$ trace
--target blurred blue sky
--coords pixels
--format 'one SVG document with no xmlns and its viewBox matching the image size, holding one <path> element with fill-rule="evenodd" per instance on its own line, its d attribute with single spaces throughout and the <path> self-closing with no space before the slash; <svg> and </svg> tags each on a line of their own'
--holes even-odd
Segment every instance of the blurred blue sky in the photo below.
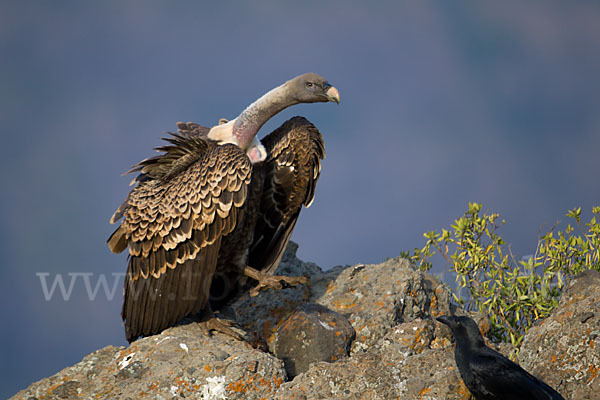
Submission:
<svg viewBox="0 0 600 400">
<path fill-rule="evenodd" d="M 532 253 L 539 230 L 549 227 L 569 209 L 581 205 L 588 218 L 592 205 L 600 205 L 600 78 L 600 3 L 591 1 L 415 2 L 302 1 L 204 2 L 111 1 L 95 2 L 14 0 L 0 3 L 0 119 L 3 147 L 0 169 L 0 272 L 0 299 L 3 323 L 0 332 L 0 399 L 9 396 L 33 382 L 76 362 L 86 354 L 108 344 L 125 344 L 120 317 L 121 287 L 111 302 L 102 293 L 90 302 L 81 279 L 75 284 L 70 302 L 57 295 L 46 302 L 38 274 L 93 273 L 92 285 L 99 275 L 125 272 L 125 256 L 110 254 L 105 241 L 114 228 L 107 221 L 127 193 L 130 177 L 119 176 L 132 164 L 148 156 L 178 120 L 213 125 L 222 117 L 233 118 L 259 95 L 295 75 L 312 71 L 324 76 L 341 91 L 342 105 L 320 104 L 296 106 L 280 114 L 261 130 L 260 137 L 293 115 L 303 115 L 316 124 L 325 136 L 327 156 L 313 206 L 303 212 L 292 238 L 300 244 L 299 256 L 327 268 L 338 264 L 375 263 L 423 244 L 422 232 L 447 226 L 465 211 L 469 200 L 483 203 L 485 210 L 499 212 L 508 221 L 500 232 L 518 255 Z"/>
</svg>

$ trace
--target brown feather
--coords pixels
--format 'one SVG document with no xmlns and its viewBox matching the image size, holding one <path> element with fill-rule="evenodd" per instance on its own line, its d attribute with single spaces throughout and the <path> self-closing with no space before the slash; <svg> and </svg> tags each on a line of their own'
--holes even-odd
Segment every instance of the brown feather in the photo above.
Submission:
<svg viewBox="0 0 600 400">
<path fill-rule="evenodd" d="M 108 240 L 111 250 L 122 250 L 129 246 L 130 259 L 124 290 L 124 301 L 122 315 L 125 322 L 127 339 L 131 341 L 140 336 L 157 333 L 184 317 L 194 309 L 204 307 L 207 301 L 220 243 L 220 238 L 234 228 L 238 209 L 244 205 L 252 169 L 248 158 L 240 148 L 234 145 L 219 146 L 215 143 L 198 136 L 180 134 L 168 139 L 170 144 L 160 148 L 165 154 L 140 162 L 132 171 L 141 171 L 132 190 L 118 212 L 125 219 Z M 233 181 L 227 171 L 235 171 L 234 176 L 242 181 Z"/>
<path fill-rule="evenodd" d="M 124 251 L 127 247 L 127 241 L 124 229 L 122 229 L 122 226 L 119 226 L 113 233 L 109 238 L 107 242 L 110 249 L 113 253 L 120 253 Z"/>
<path fill-rule="evenodd" d="M 153 312 L 151 326 L 151 332 L 156 332 L 160 330 L 162 326 L 167 324 L 169 317 L 166 313 L 166 310 L 168 306 L 171 283 L 174 274 L 163 274 L 157 279 L 156 279 L 159 285 L 159 294 L 160 298 L 157 299 Z"/>
<path fill-rule="evenodd" d="M 265 175 L 264 186 L 260 203 L 260 213 L 255 227 L 253 243 L 250 248 L 249 265 L 257 269 L 272 273 L 279 263 L 303 205 L 309 206 L 314 198 L 314 191 L 321 167 L 320 162 L 325 156 L 322 136 L 316 127 L 303 117 L 293 117 L 261 141 L 270 155 L 262 165 Z"/>
</svg>

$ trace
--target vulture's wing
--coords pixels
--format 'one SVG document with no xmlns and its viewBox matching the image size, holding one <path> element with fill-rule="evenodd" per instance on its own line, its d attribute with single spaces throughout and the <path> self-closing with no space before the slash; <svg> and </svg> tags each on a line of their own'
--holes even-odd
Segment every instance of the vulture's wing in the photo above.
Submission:
<svg viewBox="0 0 600 400">
<path fill-rule="evenodd" d="M 112 217 L 111 223 L 123 218 L 122 223 L 108 240 L 109 246 L 113 252 L 121 252 L 128 247 L 130 255 L 125 283 L 122 316 L 125 322 L 126 336 L 129 341 L 135 340 L 138 336 L 158 333 L 192 312 L 199 312 L 206 304 L 222 236 L 226 235 L 234 229 L 246 199 L 252 169 L 249 159 L 239 147 L 230 144 L 221 146 L 200 137 L 174 135 L 168 140 L 172 145 L 157 148 L 165 154 L 143 161 L 131 170 L 142 172 L 135 181 L 139 182 Z"/>
<path fill-rule="evenodd" d="M 277 268 L 303 205 L 309 207 L 314 199 L 315 187 L 321 171 L 321 161 L 325 156 L 322 135 L 315 126 L 303 117 L 293 117 L 261 141 L 269 154 L 263 165 L 265 176 L 264 187 L 260 207 L 260 211 L 249 256 L 249 265 L 256 269 L 271 273 Z"/>
</svg>

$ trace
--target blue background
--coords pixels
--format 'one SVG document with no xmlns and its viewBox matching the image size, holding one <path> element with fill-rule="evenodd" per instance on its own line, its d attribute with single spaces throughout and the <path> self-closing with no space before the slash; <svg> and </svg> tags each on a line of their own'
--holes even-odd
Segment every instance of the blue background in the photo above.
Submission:
<svg viewBox="0 0 600 400">
<path fill-rule="evenodd" d="M 300 244 L 299 256 L 327 268 L 339 264 L 376 263 L 423 244 L 422 232 L 447 226 L 465 211 L 469 200 L 483 203 L 485 210 L 499 212 L 507 221 L 501 232 L 519 257 L 533 253 L 539 231 L 547 229 L 569 209 L 582 205 L 587 219 L 593 205 L 599 205 L 600 137 L 600 3 L 591 1 L 415 2 L 302 1 L 204 2 L 182 1 L 3 1 L 0 5 L 0 125 L 3 139 L 0 161 L 0 304 L 3 324 L 0 333 L 0 399 L 12 395 L 32 382 L 56 372 L 102 346 L 126 344 L 120 318 L 122 280 L 112 301 L 102 291 L 90 302 L 82 278 L 77 278 L 69 302 L 57 293 L 47 302 L 37 273 L 62 274 L 68 286 L 70 273 L 93 273 L 92 286 L 100 275 L 125 272 L 125 255 L 112 255 L 104 242 L 114 228 L 107 221 L 127 193 L 130 177 L 119 176 L 132 164 L 148 156 L 177 120 L 214 124 L 222 117 L 233 118 L 258 96 L 295 75 L 312 71 L 324 76 L 341 91 L 342 105 L 318 104 L 296 106 L 277 116 L 259 133 L 260 138 L 292 115 L 303 115 L 315 123 L 325 136 L 327 154 L 313 207 L 303 212 L 292 238 Z"/>
</svg>

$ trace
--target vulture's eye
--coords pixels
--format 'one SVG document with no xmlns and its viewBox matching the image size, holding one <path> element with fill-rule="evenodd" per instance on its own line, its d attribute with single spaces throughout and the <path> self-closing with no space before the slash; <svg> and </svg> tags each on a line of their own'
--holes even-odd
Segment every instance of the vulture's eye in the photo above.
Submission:
<svg viewBox="0 0 600 400">
<path fill-rule="evenodd" d="M 311 88 L 315 85 L 311 82 L 307 82 L 306 85 L 307 88 Z"/>
</svg>

